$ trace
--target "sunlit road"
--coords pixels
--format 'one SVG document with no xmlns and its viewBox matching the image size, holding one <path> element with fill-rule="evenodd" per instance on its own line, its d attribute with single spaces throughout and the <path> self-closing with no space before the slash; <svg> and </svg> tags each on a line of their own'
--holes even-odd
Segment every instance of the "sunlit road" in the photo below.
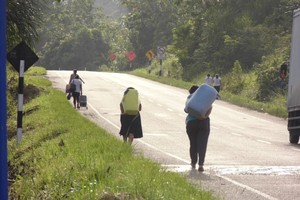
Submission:
<svg viewBox="0 0 300 200">
<path fill-rule="evenodd" d="M 211 130 L 206 157 L 205 172 L 201 173 L 191 170 L 189 164 L 189 144 L 185 129 L 185 114 L 183 110 L 186 98 L 188 94 L 187 90 L 180 89 L 126 74 L 79 71 L 78 73 L 85 82 L 83 86 L 83 93 L 88 96 L 88 109 L 83 108 L 78 111 L 93 121 L 100 125 L 120 139 L 118 133 L 120 126 L 119 116 L 120 112 L 119 106 L 123 93 L 127 87 L 135 87 L 139 92 L 143 108 L 141 112 L 144 135 L 143 139 L 135 140 L 133 144 L 138 152 L 142 153 L 147 157 L 160 163 L 168 169 L 183 173 L 195 183 L 200 185 L 206 189 L 211 190 L 221 199 L 232 200 L 263 199 L 274 200 L 278 199 L 289 200 L 300 199 L 300 145 L 289 144 L 286 120 L 277 118 L 264 114 L 247 110 L 218 100 L 214 103 L 211 118 Z M 54 87 L 63 91 L 72 71 L 48 71 L 47 77 L 52 81 Z"/>
</svg>

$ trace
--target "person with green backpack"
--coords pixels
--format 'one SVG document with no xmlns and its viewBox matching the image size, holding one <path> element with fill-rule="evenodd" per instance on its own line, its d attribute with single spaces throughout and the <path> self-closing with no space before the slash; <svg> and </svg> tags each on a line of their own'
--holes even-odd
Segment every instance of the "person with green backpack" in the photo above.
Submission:
<svg viewBox="0 0 300 200">
<path fill-rule="evenodd" d="M 142 129 L 140 112 L 142 108 L 141 102 L 140 101 L 138 92 L 135 88 L 131 87 L 128 87 L 124 93 L 122 100 L 120 104 L 121 115 L 120 116 L 121 128 L 119 134 L 124 137 L 123 138 L 123 142 L 127 142 L 131 145 L 133 141 L 134 138 L 141 138 L 143 137 L 143 133 Z"/>
</svg>

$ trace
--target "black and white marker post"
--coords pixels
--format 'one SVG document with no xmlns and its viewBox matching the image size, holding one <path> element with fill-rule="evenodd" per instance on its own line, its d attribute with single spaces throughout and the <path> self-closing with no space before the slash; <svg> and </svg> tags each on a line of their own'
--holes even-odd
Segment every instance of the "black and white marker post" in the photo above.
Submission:
<svg viewBox="0 0 300 200">
<path fill-rule="evenodd" d="M 18 94 L 18 102 L 17 123 L 17 143 L 21 143 L 22 133 L 22 128 L 23 108 L 23 103 L 24 99 L 23 95 L 24 87 L 24 72 L 30 67 L 39 59 L 37 56 L 31 49 L 23 40 L 21 43 L 20 43 L 13 49 L 7 54 L 7 59 L 15 69 L 15 70 L 19 72 Z"/>
<path fill-rule="evenodd" d="M 17 143 L 19 143 L 21 142 L 22 134 L 22 130 L 23 112 L 23 104 L 24 100 L 23 96 L 24 84 L 24 72 L 25 60 L 20 60 L 19 76 L 18 91 L 18 104 L 17 121 Z"/>
</svg>

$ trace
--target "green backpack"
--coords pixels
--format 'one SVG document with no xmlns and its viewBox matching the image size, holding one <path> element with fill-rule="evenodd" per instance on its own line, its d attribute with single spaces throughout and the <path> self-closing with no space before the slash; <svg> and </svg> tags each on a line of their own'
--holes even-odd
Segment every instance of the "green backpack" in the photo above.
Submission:
<svg viewBox="0 0 300 200">
<path fill-rule="evenodd" d="M 128 90 L 124 95 L 121 103 L 124 109 L 124 113 L 130 115 L 134 115 L 138 114 L 139 110 L 140 101 L 139 98 L 138 91 L 136 89 L 132 88 L 133 89 L 128 89 Z"/>
</svg>

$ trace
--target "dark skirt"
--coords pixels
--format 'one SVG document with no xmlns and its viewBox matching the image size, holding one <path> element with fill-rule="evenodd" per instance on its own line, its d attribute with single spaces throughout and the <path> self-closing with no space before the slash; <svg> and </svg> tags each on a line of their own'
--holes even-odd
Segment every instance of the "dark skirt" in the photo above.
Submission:
<svg viewBox="0 0 300 200">
<path fill-rule="evenodd" d="M 142 138 L 143 136 L 143 134 L 141 122 L 141 117 L 139 113 L 137 115 L 133 115 L 121 114 L 120 117 L 121 125 L 121 129 L 119 134 L 123 136 L 128 136 L 129 132 L 130 133 L 134 135 L 134 138 Z"/>
</svg>

